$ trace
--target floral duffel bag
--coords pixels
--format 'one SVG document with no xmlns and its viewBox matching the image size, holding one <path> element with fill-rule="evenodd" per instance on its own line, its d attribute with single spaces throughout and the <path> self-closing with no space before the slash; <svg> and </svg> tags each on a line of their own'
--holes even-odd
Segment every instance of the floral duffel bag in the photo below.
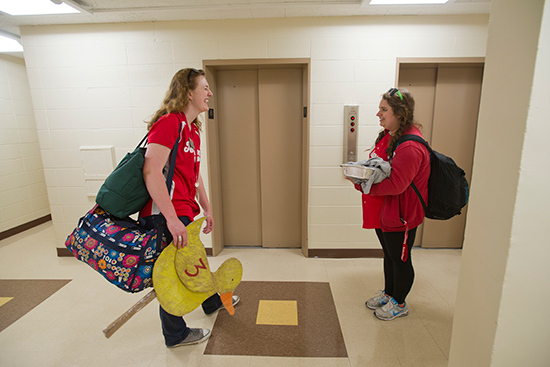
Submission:
<svg viewBox="0 0 550 367">
<path fill-rule="evenodd" d="M 154 263 L 167 242 L 163 234 L 165 226 L 163 217 L 159 215 L 155 220 L 155 228 L 147 230 L 137 222 L 129 218 L 122 220 L 112 216 L 100 207 L 96 205 L 84 216 L 80 219 L 77 226 L 65 241 L 65 245 L 77 259 L 87 264 L 99 273 L 108 281 L 126 292 L 135 293 L 152 286 L 152 271 Z"/>
</svg>

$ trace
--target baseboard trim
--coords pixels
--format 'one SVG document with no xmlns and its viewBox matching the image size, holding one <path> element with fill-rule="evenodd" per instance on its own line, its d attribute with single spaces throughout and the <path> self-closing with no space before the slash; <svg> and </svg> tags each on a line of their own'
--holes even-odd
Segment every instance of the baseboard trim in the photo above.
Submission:
<svg viewBox="0 0 550 367">
<path fill-rule="evenodd" d="M 308 252 L 308 257 L 313 258 L 317 257 L 318 258 L 383 258 L 383 249 L 310 249 Z M 71 257 L 74 255 L 66 248 L 57 248 L 57 257 Z M 205 248 L 207 256 L 212 256 L 212 248 Z"/>
<path fill-rule="evenodd" d="M 58 247 L 57 250 L 57 257 L 72 257 L 74 256 L 71 251 L 67 248 L 63 247 Z"/>
<path fill-rule="evenodd" d="M 313 258 L 317 257 L 318 258 L 384 258 L 383 249 L 308 249 L 308 257 Z"/>
<path fill-rule="evenodd" d="M 37 226 L 52 220 L 51 214 L 41 217 L 26 223 L 20 225 L 2 232 L 0 232 L 0 240 L 3 240 L 7 238 L 18 234 Z"/>
</svg>

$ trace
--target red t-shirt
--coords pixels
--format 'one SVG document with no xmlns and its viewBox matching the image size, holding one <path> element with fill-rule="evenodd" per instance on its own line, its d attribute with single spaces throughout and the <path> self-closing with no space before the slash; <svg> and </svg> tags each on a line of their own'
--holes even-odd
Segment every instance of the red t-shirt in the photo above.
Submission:
<svg viewBox="0 0 550 367">
<path fill-rule="evenodd" d="M 380 216 L 385 196 L 373 196 L 363 193 L 362 196 L 363 222 L 363 228 L 370 229 L 380 228 Z M 386 151 L 391 135 L 387 133 L 376 145 L 374 149 L 369 153 L 369 158 L 379 157 L 386 161 L 389 161 Z M 361 191 L 360 184 L 357 188 Z"/>
<path fill-rule="evenodd" d="M 148 135 L 148 143 L 154 143 L 162 145 L 172 149 L 175 143 L 177 138 L 179 138 L 178 148 L 171 192 L 170 196 L 178 217 L 187 216 L 191 220 L 200 213 L 200 207 L 195 198 L 196 196 L 199 173 L 201 153 L 200 150 L 200 134 L 197 128 L 193 123 L 189 129 L 186 117 L 183 113 L 171 113 L 161 117 L 158 121 L 153 124 Z M 159 213 L 158 209 L 151 199 L 141 211 L 139 215 L 143 217 Z M 165 168 L 165 177 L 167 174 L 168 168 L 170 161 L 170 157 Z"/>
</svg>

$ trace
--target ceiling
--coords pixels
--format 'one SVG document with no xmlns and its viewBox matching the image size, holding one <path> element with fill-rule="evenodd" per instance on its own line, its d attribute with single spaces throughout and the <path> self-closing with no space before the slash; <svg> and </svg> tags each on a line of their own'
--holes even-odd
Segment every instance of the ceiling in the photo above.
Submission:
<svg viewBox="0 0 550 367">
<path fill-rule="evenodd" d="M 65 0 L 64 2 L 83 10 L 82 14 L 35 16 L 10 16 L 0 12 L 0 30 L 18 36 L 20 26 L 68 24 L 107 23 L 186 20 L 273 18 L 298 17 L 342 16 L 377 15 L 439 15 L 462 14 L 489 14 L 491 0 L 451 0 L 445 5 L 422 5 L 410 6 L 396 5 L 390 6 L 370 5 L 370 0 Z"/>
</svg>

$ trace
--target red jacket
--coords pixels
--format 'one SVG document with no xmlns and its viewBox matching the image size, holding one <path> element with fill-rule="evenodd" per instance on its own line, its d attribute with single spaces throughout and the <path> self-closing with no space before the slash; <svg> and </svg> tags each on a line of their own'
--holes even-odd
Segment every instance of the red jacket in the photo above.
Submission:
<svg viewBox="0 0 550 367">
<path fill-rule="evenodd" d="M 385 196 L 380 218 L 381 229 L 385 232 L 396 232 L 415 228 L 423 222 L 425 214 L 420 201 L 410 183 L 414 182 L 427 203 L 427 186 L 430 173 L 430 160 L 428 150 L 420 143 L 412 141 L 406 141 L 398 146 L 394 153 L 391 163 L 391 175 L 378 184 L 373 184 L 369 194 L 373 196 Z M 419 130 L 415 127 L 406 133 L 422 136 Z"/>
</svg>

